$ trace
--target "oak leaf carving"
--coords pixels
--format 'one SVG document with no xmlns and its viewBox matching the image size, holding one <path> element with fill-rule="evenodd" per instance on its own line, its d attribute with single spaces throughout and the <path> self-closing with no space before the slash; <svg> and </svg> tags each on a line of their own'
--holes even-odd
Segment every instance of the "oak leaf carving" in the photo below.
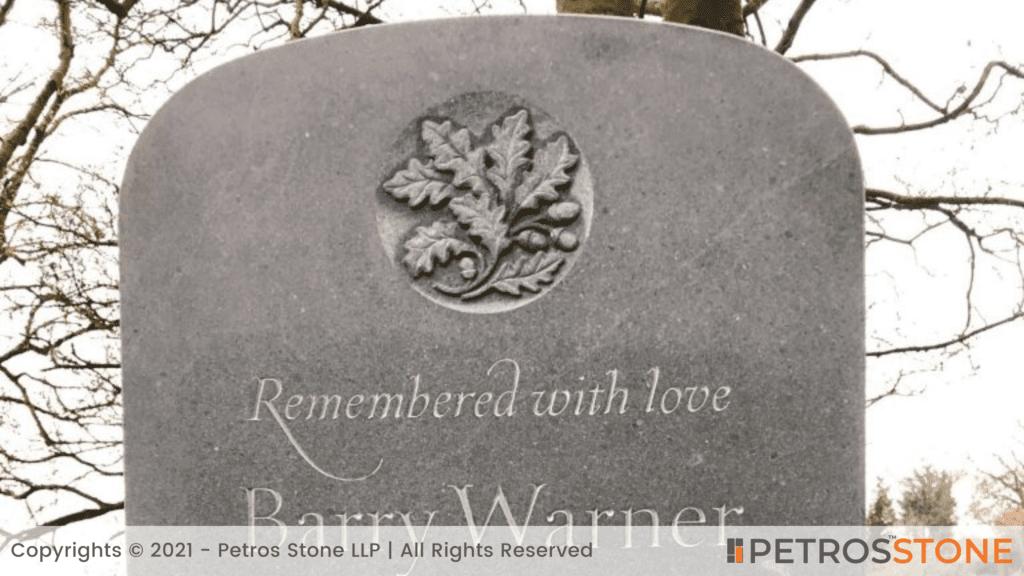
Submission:
<svg viewBox="0 0 1024 576">
<path fill-rule="evenodd" d="M 417 227 L 415 234 L 405 243 L 406 253 L 402 261 L 414 278 L 433 272 L 436 266 L 442 266 L 448 263 L 452 257 L 460 253 L 473 252 L 473 246 L 456 236 L 457 226 L 456 222 L 437 220 L 428 227 L 422 226 Z"/>
<path fill-rule="evenodd" d="M 487 151 L 495 164 L 487 172 L 488 176 L 498 189 L 499 193 L 499 201 L 507 198 L 513 187 L 520 167 L 529 162 L 527 155 L 531 149 L 532 144 L 526 137 L 532 129 L 529 122 L 529 116 L 527 110 L 523 109 L 513 115 L 507 116 L 499 126 L 494 124 L 491 128 L 493 138 L 493 142 L 487 146 Z"/>
<path fill-rule="evenodd" d="M 459 187 L 468 185 L 473 190 L 480 192 L 485 190 L 486 186 L 482 173 L 484 165 L 484 149 L 473 149 L 471 134 L 467 128 L 456 129 L 450 119 L 440 124 L 427 120 L 422 123 L 421 136 L 437 169 L 454 172 L 453 185 Z"/>
<path fill-rule="evenodd" d="M 515 200 L 520 210 L 535 209 L 543 203 L 555 201 L 560 197 L 557 187 L 570 182 L 571 178 L 567 172 L 578 162 L 578 156 L 572 153 L 566 136 L 563 135 L 536 152 L 532 167 L 526 175 L 522 184 L 515 189 Z"/>
<path fill-rule="evenodd" d="M 519 296 L 524 292 L 539 293 L 541 284 L 548 284 L 552 282 L 556 273 L 564 262 L 564 257 L 554 252 L 539 252 L 531 256 L 523 256 L 512 263 L 504 262 L 495 273 L 487 287 L 496 291 L 513 296 Z"/>
<path fill-rule="evenodd" d="M 508 243 L 507 232 L 507 225 L 503 220 L 505 213 L 505 206 L 499 203 L 491 207 L 491 193 L 485 193 L 478 196 L 471 194 L 466 194 L 453 200 L 449 204 L 449 208 L 459 223 L 466 227 L 470 237 L 478 239 L 490 250 L 493 256 L 497 256 Z"/>
<path fill-rule="evenodd" d="M 410 208 L 417 208 L 429 199 L 429 204 L 433 207 L 440 205 L 443 201 L 452 197 L 455 187 L 445 179 L 443 175 L 434 169 L 434 162 L 423 164 L 416 158 L 412 158 L 406 169 L 398 171 L 394 176 L 383 184 L 383 189 L 397 199 L 408 200 Z"/>
<path fill-rule="evenodd" d="M 435 221 L 418 226 L 404 244 L 405 252 L 400 260 L 414 280 L 431 275 L 458 260 L 458 270 L 453 269 L 429 281 L 437 292 L 466 301 L 492 293 L 515 297 L 538 292 L 553 283 L 567 260 L 565 253 L 576 250 L 580 238 L 570 228 L 583 211 L 577 199 L 567 190 L 580 159 L 567 135 L 562 132 L 540 142 L 532 140 L 534 128 L 529 110 L 515 107 L 489 126 L 489 134 L 481 138 L 447 118 L 421 120 L 419 154 L 382 184 L 383 190 L 397 201 L 405 201 L 412 210 L 428 205 Z"/>
<path fill-rule="evenodd" d="M 464 157 L 472 151 L 472 139 L 469 131 L 466 127 L 456 130 L 452 121 L 447 120 L 440 124 L 426 119 L 422 124 L 421 136 L 427 146 L 429 153 L 438 164 L 443 164 L 454 158 Z"/>
</svg>

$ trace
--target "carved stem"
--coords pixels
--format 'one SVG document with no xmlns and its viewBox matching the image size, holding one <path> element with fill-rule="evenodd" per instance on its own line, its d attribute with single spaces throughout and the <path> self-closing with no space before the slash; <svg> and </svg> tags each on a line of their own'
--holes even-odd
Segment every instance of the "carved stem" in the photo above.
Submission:
<svg viewBox="0 0 1024 576">
<path fill-rule="evenodd" d="M 461 297 L 468 292 L 475 289 L 486 282 L 493 273 L 496 267 L 500 255 L 496 254 L 492 261 L 488 265 L 488 260 L 484 257 L 482 253 L 472 252 L 472 254 L 477 257 L 480 271 L 474 279 L 467 285 L 455 287 L 439 283 L 434 284 L 435 290 L 450 296 L 457 296 Z"/>
<path fill-rule="evenodd" d="M 520 223 L 510 231 L 509 235 L 514 237 L 521 232 L 532 228 L 537 229 L 549 236 L 554 227 L 542 224 L 535 220 L 527 220 Z"/>
<path fill-rule="evenodd" d="M 473 288 L 474 280 L 481 278 L 479 273 L 475 277 L 462 286 L 452 286 L 438 282 L 434 282 L 433 287 L 437 291 L 450 296 L 458 296 Z M 486 261 L 482 253 L 474 251 L 467 251 L 454 255 L 453 262 L 461 256 L 466 255 L 472 256 L 477 262 L 477 266 L 479 270 L 483 270 L 486 265 Z"/>
</svg>

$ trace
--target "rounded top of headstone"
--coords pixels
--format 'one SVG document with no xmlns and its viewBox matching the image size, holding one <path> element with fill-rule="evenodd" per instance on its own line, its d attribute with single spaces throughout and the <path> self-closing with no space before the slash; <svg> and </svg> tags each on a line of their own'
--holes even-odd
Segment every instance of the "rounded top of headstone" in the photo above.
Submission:
<svg viewBox="0 0 1024 576">
<path fill-rule="evenodd" d="M 253 513 L 294 525 L 313 512 L 327 518 L 343 513 L 438 511 L 434 524 L 465 524 L 465 512 L 452 488 L 473 486 L 473 509 L 486 511 L 499 489 L 519 504 L 544 485 L 533 516 L 539 523 L 557 511 L 617 510 L 651 509 L 666 523 L 689 509 L 715 523 L 714 509 L 743 524 L 848 524 L 863 520 L 863 188 L 852 133 L 826 94 L 788 60 L 735 37 L 687 27 L 598 17 L 499 17 L 376 26 L 290 44 L 233 62 L 201 76 L 173 97 L 148 124 L 131 157 L 120 201 L 127 514 L 129 525 L 245 524 Z"/>
</svg>

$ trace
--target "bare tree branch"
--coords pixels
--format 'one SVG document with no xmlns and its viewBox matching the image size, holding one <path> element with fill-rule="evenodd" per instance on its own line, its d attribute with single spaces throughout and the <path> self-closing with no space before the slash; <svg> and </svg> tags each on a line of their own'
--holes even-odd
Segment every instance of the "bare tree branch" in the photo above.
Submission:
<svg viewBox="0 0 1024 576">
<path fill-rule="evenodd" d="M 14 4 L 14 0 L 5 0 L 2 6 L 0 6 L 0 26 L 2 26 L 6 21 L 8 15 Z"/>
<path fill-rule="evenodd" d="M 759 33 L 762 46 L 767 47 L 768 43 L 763 24 L 759 13 L 755 11 L 752 13 L 754 17 Z"/>
<path fill-rule="evenodd" d="M 785 54 L 792 45 L 804 18 L 814 4 L 816 0 L 801 0 L 801 2 L 792 16 L 787 27 L 783 33 L 782 37 L 776 46 L 775 51 L 780 54 Z"/>
<path fill-rule="evenodd" d="M 42 115 L 47 103 L 57 92 L 68 72 L 74 52 L 70 18 L 70 0 L 58 0 L 60 42 L 59 62 L 41 89 L 30 108 L 21 121 L 0 141 L 0 203 L 0 264 L 9 256 L 5 246 L 6 226 L 8 216 L 12 208 L 19 185 L 6 179 L 11 159 L 16 149 L 27 142 L 30 131 Z"/>
<path fill-rule="evenodd" d="M 914 210 L 939 208 L 945 206 L 976 206 L 980 205 L 997 206 L 1006 206 L 1024 208 L 1024 201 L 1012 198 L 980 196 L 908 196 L 871 188 L 867 188 L 865 195 L 866 200 L 890 208 L 907 209 Z"/>
<path fill-rule="evenodd" d="M 1013 322 L 1024 317 L 1024 311 L 1020 311 L 998 321 L 990 323 L 982 327 L 961 334 L 953 338 L 931 344 L 907 346 L 867 352 L 867 357 L 879 357 L 897 354 L 940 351 L 957 345 L 962 345 L 972 338 L 978 335 L 992 330 L 999 327 Z"/>
<path fill-rule="evenodd" d="M 1024 70 L 1003 61 L 993 61 L 988 63 L 972 89 L 964 98 L 959 105 L 951 109 L 944 107 L 938 110 L 941 114 L 933 119 L 919 122 L 905 123 L 895 126 L 876 128 L 860 125 L 853 127 L 854 133 L 865 135 L 880 135 L 904 133 L 931 128 L 942 125 L 957 119 L 974 111 L 974 105 L 986 86 L 993 71 L 1000 70 L 1006 75 L 1020 79 L 1024 79 Z M 920 92 L 914 89 L 915 93 Z"/>
<path fill-rule="evenodd" d="M 193 0 L 181 3 L 145 3 L 134 0 L 53 0 L 42 26 L 59 49 L 58 58 L 45 69 L 35 62 L 0 80 L 0 104 L 11 119 L 4 118 L 0 155 L 0 342 L 0 433 L 27 439 L 0 447 L 0 497 L 22 503 L 30 518 L 52 527 L 87 520 L 124 508 L 123 502 L 112 501 L 122 489 L 118 331 L 120 326 L 117 273 L 117 178 L 118 151 L 96 166 L 77 159 L 74 149 L 104 144 L 116 130 L 129 136 L 140 128 L 160 95 L 172 92 L 177 75 L 190 74 L 193 61 L 241 48 L 246 52 L 283 39 L 281 33 L 302 37 L 381 21 L 372 14 L 385 0 L 355 3 L 326 0 L 248 0 Z M 15 0 L 0 0 L 0 26 L 13 25 Z M 176 64 L 162 77 L 153 78 L 147 66 L 157 60 Z M 52 518 L 52 502 L 61 502 L 62 515 Z M 25 104 L 13 101 L 31 93 Z"/>
<path fill-rule="evenodd" d="M 761 7 L 768 3 L 769 0 L 750 0 L 744 5 L 743 12 L 743 17 L 745 18 L 751 15 L 756 15 Z"/>
<path fill-rule="evenodd" d="M 839 60 L 863 57 L 868 58 L 878 63 L 889 76 L 912 93 L 919 99 L 935 111 L 945 113 L 946 109 L 930 100 L 922 91 L 895 70 L 890 63 L 876 53 L 865 50 L 854 50 L 830 54 L 814 54 L 792 57 L 791 61 L 795 63 L 815 61 L 822 61 Z"/>
<path fill-rule="evenodd" d="M 85 510 L 59 517 L 41 524 L 41 526 L 54 527 L 65 526 L 77 522 L 94 518 L 116 511 L 125 509 L 124 502 L 118 502 L 101 505 L 99 508 Z"/>
<path fill-rule="evenodd" d="M 328 0 L 327 5 L 341 14 L 345 14 L 358 17 L 352 27 L 356 27 L 371 24 L 377 24 L 384 22 L 371 14 L 372 10 L 381 4 L 381 2 L 377 2 L 365 11 L 362 11 L 335 0 Z"/>
<path fill-rule="evenodd" d="M 121 3 L 119 3 L 114 0 L 95 0 L 97 2 L 120 20 L 126 18 L 130 10 L 137 4 L 138 0 L 125 0 Z"/>
<path fill-rule="evenodd" d="M 890 387 L 881 393 L 870 397 L 866 400 L 866 407 L 869 408 L 884 399 L 899 396 L 908 397 L 917 395 L 920 392 L 906 392 L 901 389 L 904 379 L 908 374 L 901 371 L 891 383 Z"/>
</svg>

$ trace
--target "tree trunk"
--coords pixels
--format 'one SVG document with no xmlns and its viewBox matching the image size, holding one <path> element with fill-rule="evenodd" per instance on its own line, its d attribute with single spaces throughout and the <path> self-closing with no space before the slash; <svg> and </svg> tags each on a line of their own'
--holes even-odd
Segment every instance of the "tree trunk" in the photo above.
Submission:
<svg viewBox="0 0 1024 576">
<path fill-rule="evenodd" d="M 646 7 L 646 14 L 661 15 L 666 22 L 687 24 L 744 36 L 745 30 L 742 7 L 742 0 L 649 0 Z M 560 13 L 595 14 L 631 17 L 638 13 L 641 0 L 556 0 L 556 10 Z"/>
<path fill-rule="evenodd" d="M 741 0 L 666 0 L 663 12 L 663 19 L 668 22 L 692 25 L 725 32 L 741 36 L 745 36 L 745 30 Z"/>
<path fill-rule="evenodd" d="M 633 0 L 556 0 L 556 10 L 560 13 L 594 14 L 630 17 L 634 14 Z"/>
</svg>

